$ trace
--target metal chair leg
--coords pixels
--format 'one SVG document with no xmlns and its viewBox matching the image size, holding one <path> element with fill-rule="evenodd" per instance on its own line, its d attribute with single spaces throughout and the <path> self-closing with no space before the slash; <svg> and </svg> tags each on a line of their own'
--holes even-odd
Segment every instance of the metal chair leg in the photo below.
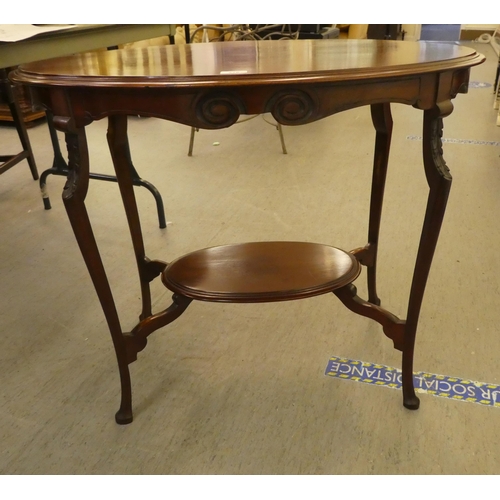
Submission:
<svg viewBox="0 0 500 500">
<path fill-rule="evenodd" d="M 275 124 L 279 134 L 279 135 L 283 154 L 287 154 L 287 152 L 282 126 L 280 123 Z M 199 129 L 194 127 L 191 127 L 189 147 L 188 150 L 188 156 L 192 156 L 194 145 L 194 143 L 195 133 L 199 131 Z"/>
<path fill-rule="evenodd" d="M 192 156 L 193 149 L 194 145 L 194 141 L 195 133 L 200 129 L 194 128 L 196 127 L 191 127 L 190 139 L 188 152 L 188 156 Z"/>
<path fill-rule="evenodd" d="M 46 186 L 46 181 L 49 174 L 56 175 L 67 176 L 68 172 L 68 165 L 61 152 L 58 139 L 57 134 L 52 122 L 52 115 L 47 111 L 47 121 L 52 145 L 54 153 L 54 158 L 52 167 L 44 171 L 40 177 L 40 186 L 44 207 L 47 211 L 52 208 Z M 154 185 L 140 177 L 134 166 L 132 166 L 132 172 L 133 184 L 136 186 L 141 186 L 145 188 L 152 194 L 155 199 L 157 210 L 159 225 L 162 229 L 166 228 L 166 222 L 164 204 L 160 193 Z M 117 182 L 116 176 L 89 172 L 90 179 L 112 182 Z"/>
<path fill-rule="evenodd" d="M 283 154 L 287 154 L 287 150 L 286 147 L 283 133 L 282 129 L 282 125 L 279 123 L 277 123 L 277 129 L 279 133 L 281 143 Z"/>
</svg>

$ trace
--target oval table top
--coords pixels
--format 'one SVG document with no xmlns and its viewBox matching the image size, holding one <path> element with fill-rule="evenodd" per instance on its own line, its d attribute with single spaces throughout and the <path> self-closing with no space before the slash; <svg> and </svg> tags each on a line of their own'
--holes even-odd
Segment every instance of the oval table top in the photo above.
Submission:
<svg viewBox="0 0 500 500">
<path fill-rule="evenodd" d="M 296 82 L 311 83 L 388 78 L 466 68 L 482 63 L 486 58 L 472 48 L 453 43 L 365 40 L 327 40 L 295 40 L 222 42 L 159 46 L 142 48 L 82 53 L 64 57 L 35 62 L 20 66 L 11 76 L 14 82 L 34 85 L 102 87 L 178 87 L 202 85 L 223 86 L 250 85 L 254 83 L 280 84 L 292 80 Z"/>
</svg>

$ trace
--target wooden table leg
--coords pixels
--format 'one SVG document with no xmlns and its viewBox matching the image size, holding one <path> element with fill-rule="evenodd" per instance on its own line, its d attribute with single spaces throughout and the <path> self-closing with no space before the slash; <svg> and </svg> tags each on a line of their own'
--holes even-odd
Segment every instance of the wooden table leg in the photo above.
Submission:
<svg viewBox="0 0 500 500">
<path fill-rule="evenodd" d="M 367 250 L 369 258 L 367 264 L 367 273 L 369 302 L 379 306 L 381 302 L 377 294 L 376 287 L 376 275 L 378 244 L 382 209 L 390 147 L 392 131 L 392 119 L 390 103 L 385 103 L 381 104 L 376 104 L 371 106 L 372 121 L 376 131 L 376 136 L 372 182 Z"/>
<path fill-rule="evenodd" d="M 33 179 L 37 180 L 39 177 L 35 160 L 20 108 L 15 97 L 10 81 L 9 81 L 6 69 L 0 69 L 0 91 L 4 93 L 15 126 L 23 149 L 22 152 L 15 155 L 0 155 L 0 175 L 24 159 L 26 159 L 28 163 Z"/>
<path fill-rule="evenodd" d="M 176 319 L 186 310 L 192 299 L 174 293 L 172 304 L 164 310 L 156 314 L 152 313 L 150 282 L 160 275 L 167 265 L 164 261 L 150 260 L 146 255 L 134 189 L 134 169 L 132 163 L 127 132 L 127 115 L 111 115 L 108 120 L 108 127 L 107 138 L 128 223 L 137 264 L 142 298 L 142 311 L 139 318 L 139 323 L 133 328 L 131 332 L 125 335 L 127 362 L 131 363 L 137 359 L 137 353 L 144 349 L 147 343 L 147 337 L 156 330 L 167 325 Z M 132 419 L 132 411 L 131 407 L 125 410 L 121 408 L 117 415 L 116 423 L 123 424 L 129 423 Z M 127 391 L 124 396 L 127 402 L 132 400 L 129 395 L 129 385 L 122 383 L 122 390 Z"/>
<path fill-rule="evenodd" d="M 416 330 L 426 284 L 445 212 L 452 179 L 448 168 L 443 158 L 442 144 L 443 118 L 452 112 L 453 106 L 450 100 L 440 104 L 433 109 L 424 111 L 423 140 L 423 156 L 426 179 L 429 186 L 429 192 L 423 227 L 412 282 L 405 331 L 402 363 L 403 395 L 404 406 L 410 409 L 417 409 L 419 405 L 419 400 L 415 393 L 413 383 L 413 361 Z"/>
<path fill-rule="evenodd" d="M 167 264 L 160 261 L 151 261 L 146 257 L 136 199 L 134 194 L 132 173 L 133 169 L 127 133 L 127 115 L 111 115 L 109 119 L 107 138 L 123 202 L 130 231 L 139 273 L 142 299 L 142 312 L 139 319 L 144 319 L 152 315 L 151 306 L 151 295 L 149 283 L 161 273 Z"/>
<path fill-rule="evenodd" d="M 368 302 L 380 307 L 381 301 L 377 294 L 376 285 L 376 279 L 378 244 L 385 186 L 389 155 L 392 131 L 392 119 L 390 107 L 390 103 L 383 103 L 371 105 L 371 114 L 376 133 L 371 193 L 368 238 L 368 243 L 363 247 L 355 249 L 352 252 L 361 264 L 367 267 Z"/>
<path fill-rule="evenodd" d="M 163 271 L 167 264 L 161 261 L 151 260 L 146 257 L 133 186 L 133 176 L 127 134 L 127 116 L 111 116 L 109 120 L 108 140 L 127 217 L 139 271 L 143 305 L 139 323 L 129 332 L 123 332 L 111 290 L 100 255 L 85 205 L 85 201 L 90 177 L 88 150 L 84 128 L 75 128 L 68 119 L 58 117 L 54 119 L 57 129 L 65 132 L 66 142 L 68 150 L 68 177 L 63 193 L 63 201 L 78 244 L 95 288 L 109 328 L 118 362 L 121 386 L 121 404 L 115 417 L 117 424 L 127 424 L 133 421 L 131 380 L 128 365 L 137 359 L 137 355 L 146 345 L 148 335 L 178 318 L 190 304 L 191 300 L 182 296 L 174 295 L 172 304 L 165 310 L 153 315 L 151 309 L 151 297 L 149 283 Z"/>
<path fill-rule="evenodd" d="M 116 415 L 117 423 L 124 424 L 132 421 L 132 401 L 131 386 L 126 341 L 122 331 L 114 300 L 99 252 L 85 205 L 85 198 L 87 193 L 89 180 L 89 161 L 85 130 L 81 128 L 75 128 L 69 125 L 70 121 L 59 121 L 59 129 L 66 133 L 66 141 L 68 149 L 68 178 L 63 193 L 63 200 L 73 230 L 99 299 L 110 331 L 118 362 L 122 392 L 120 408 Z"/>
</svg>

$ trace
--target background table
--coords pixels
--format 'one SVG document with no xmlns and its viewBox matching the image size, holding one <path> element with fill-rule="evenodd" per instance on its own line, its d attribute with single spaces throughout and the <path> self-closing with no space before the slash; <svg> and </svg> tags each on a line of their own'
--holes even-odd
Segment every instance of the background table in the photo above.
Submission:
<svg viewBox="0 0 500 500">
<path fill-rule="evenodd" d="M 44 60 L 50 57 L 57 57 L 85 51 L 93 50 L 156 37 L 174 35 L 176 24 L 151 24 L 143 25 L 139 24 L 125 25 L 94 24 L 92 25 L 76 25 L 71 28 L 41 34 L 31 38 L 14 42 L 0 42 L 0 67 L 4 68 L 34 61 Z"/>
<path fill-rule="evenodd" d="M 149 334 L 177 319 L 194 299 L 215 302 L 270 302 L 299 299 L 332 292 L 352 311 L 377 321 L 402 355 L 403 405 L 412 410 L 420 406 L 413 387 L 413 354 L 420 307 L 446 207 L 452 179 L 443 157 L 442 142 L 443 119 L 453 111 L 452 98 L 467 91 L 470 68 L 485 61 L 483 56 L 472 49 L 452 44 L 382 41 L 299 41 L 235 42 L 161 47 L 80 55 L 27 65 L 12 74 L 13 81 L 33 86 L 38 102 L 53 112 L 55 126 L 66 134 L 70 173 L 62 196 L 75 234 L 105 314 L 116 351 L 122 387 L 122 401 L 115 420 L 122 424 L 132 422 L 132 391 L 128 366 L 146 346 Z M 367 244 L 346 253 L 329 245 L 306 242 L 249 242 L 194 251 L 169 263 L 147 258 L 132 185 L 131 158 L 127 134 L 127 115 L 154 116 L 200 128 L 214 129 L 232 126 L 242 114 L 270 113 L 283 125 L 302 125 L 351 108 L 370 105 L 376 136 Z M 392 129 L 390 102 L 405 103 L 423 111 L 423 161 L 429 192 L 405 320 L 399 318 L 380 305 L 376 284 L 378 240 Z M 85 206 L 89 175 L 85 128 L 91 121 L 109 117 L 108 141 L 123 199 L 138 268 L 143 306 L 137 325 L 129 332 L 123 331 Z M 159 313 L 152 314 L 150 284 L 160 274 L 165 285 L 174 293 L 171 305 Z M 359 297 L 353 283 L 363 266 L 367 267 L 368 301 Z M 349 207 L 339 206 L 332 221 Z"/>
<path fill-rule="evenodd" d="M 0 174 L 5 172 L 23 160 L 27 160 L 34 180 L 39 179 L 36 163 L 26 129 L 19 106 L 7 79 L 6 69 L 24 63 L 81 52 L 110 47 L 115 47 L 121 44 L 163 36 L 174 36 L 176 24 L 122 25 L 107 25 L 77 25 L 67 29 L 48 32 L 29 38 L 13 42 L 0 42 L 0 92 L 4 94 L 21 142 L 23 150 L 15 155 L 0 155 Z M 40 187 L 45 208 L 50 210 L 51 206 L 46 187 L 46 179 L 49 174 L 67 174 L 66 163 L 61 154 L 55 130 L 50 127 L 49 131 L 54 151 L 54 161 L 52 167 L 42 173 L 40 180 Z M 162 199 L 156 188 L 141 178 L 135 171 L 135 184 L 146 187 L 152 193 L 156 200 L 160 227 L 166 226 Z M 115 177 L 99 174 L 92 174 L 95 179 L 114 181 Z"/>
</svg>

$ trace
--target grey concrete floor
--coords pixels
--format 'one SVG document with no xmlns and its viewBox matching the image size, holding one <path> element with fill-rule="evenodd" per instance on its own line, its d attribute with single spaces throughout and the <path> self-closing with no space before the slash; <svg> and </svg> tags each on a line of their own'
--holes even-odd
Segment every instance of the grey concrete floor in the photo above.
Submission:
<svg viewBox="0 0 500 500">
<path fill-rule="evenodd" d="M 233 305 L 194 303 L 178 321 L 152 335 L 148 346 L 132 366 L 135 421 L 126 427 L 113 422 L 119 401 L 119 381 L 114 353 L 104 318 L 59 197 L 65 179 L 51 176 L 47 182 L 53 209 L 44 211 L 37 184 L 23 162 L 0 177 L 1 258 L 0 263 L 0 355 L 2 370 L 0 398 L 0 473 L 5 474 L 497 474 L 500 470 L 500 409 L 423 394 L 419 411 L 404 410 L 400 391 L 324 376 L 331 355 L 401 367 L 400 356 L 377 324 L 350 312 L 333 296 L 275 304 Z M 153 197 L 143 188 L 136 189 L 148 256 L 170 260 L 192 250 L 224 243 L 276 239 L 314 241 L 349 249 L 365 244 L 374 135 L 368 108 L 358 108 L 300 128 L 284 127 L 288 155 L 282 154 L 277 131 L 260 117 L 221 131 L 200 131 L 195 138 L 194 157 L 187 157 L 189 127 L 150 118 L 130 119 L 130 138 L 134 162 L 141 175 L 158 187 L 165 201 L 168 229 L 159 229 Z M 500 318 L 499 272 L 500 152 L 500 128 L 496 127 L 492 87 L 471 86 L 468 94 L 456 97 L 454 113 L 445 120 L 445 137 L 444 154 L 455 180 L 421 312 L 415 359 L 415 370 L 499 384 Z M 394 129 L 381 236 L 379 291 L 385 307 L 404 318 L 427 192 L 421 157 L 422 112 L 402 105 L 393 105 Z M 124 215 L 116 184 L 91 181 L 87 204 L 125 331 L 134 326 L 139 312 L 139 289 Z M 105 138 L 106 120 L 88 126 L 92 171 L 113 172 Z M 51 166 L 52 154 L 45 123 L 28 130 L 40 172 Z M 472 71 L 471 81 L 493 83 L 497 57 L 488 45 L 476 45 L 489 60 Z M 18 151 L 16 131 L 3 125 L 0 129 L 1 154 Z M 170 294 L 156 281 L 153 286 L 156 310 L 169 304 Z M 365 290 L 363 275 L 356 281 L 361 294 Z"/>
</svg>

